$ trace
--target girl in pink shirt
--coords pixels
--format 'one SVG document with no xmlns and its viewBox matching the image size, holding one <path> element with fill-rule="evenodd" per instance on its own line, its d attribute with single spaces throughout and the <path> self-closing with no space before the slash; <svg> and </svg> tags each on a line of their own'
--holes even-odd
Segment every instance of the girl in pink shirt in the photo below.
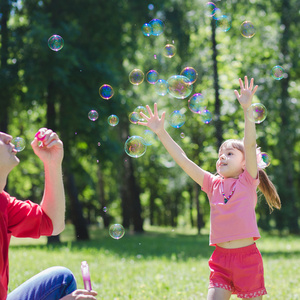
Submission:
<svg viewBox="0 0 300 300">
<path fill-rule="evenodd" d="M 156 102 L 154 106 L 154 114 L 148 105 L 147 108 L 149 116 L 141 113 L 146 122 L 138 122 L 138 124 L 146 126 L 156 133 L 166 149 L 181 168 L 194 180 L 198 183 L 207 194 L 210 202 L 211 212 L 211 222 L 210 245 L 216 247 L 209 261 L 209 265 L 211 272 L 207 300 L 228 300 L 234 294 L 243 299 L 260 299 L 267 293 L 264 285 L 263 266 L 261 255 L 254 241 L 260 238 L 255 215 L 255 208 L 257 200 L 256 191 L 258 187 L 264 195 L 271 210 L 275 207 L 280 210 L 281 204 L 276 189 L 266 174 L 259 166 L 261 156 L 259 151 L 256 147 L 256 134 L 255 123 L 250 121 L 246 116 L 247 112 L 258 86 L 253 87 L 253 77 L 249 83 L 246 75 L 244 82 L 239 78 L 241 93 L 235 90 L 234 92 L 244 112 L 245 122 L 244 137 L 243 141 L 235 140 L 226 140 L 219 149 L 219 158 L 216 164 L 218 175 L 215 176 L 201 168 L 189 159 L 181 148 L 170 136 L 164 128 L 165 111 L 159 119 Z"/>
</svg>

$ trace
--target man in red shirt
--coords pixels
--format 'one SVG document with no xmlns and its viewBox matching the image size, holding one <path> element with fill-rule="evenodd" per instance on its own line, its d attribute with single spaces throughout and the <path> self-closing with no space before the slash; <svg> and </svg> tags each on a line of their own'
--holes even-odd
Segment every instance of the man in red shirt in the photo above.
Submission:
<svg viewBox="0 0 300 300">
<path fill-rule="evenodd" d="M 63 144 L 55 132 L 46 128 L 41 128 L 31 144 L 34 152 L 41 160 L 44 164 L 45 178 L 45 184 L 43 197 L 40 205 L 34 203 L 30 201 L 20 201 L 10 195 L 4 191 L 8 175 L 13 168 L 18 165 L 19 161 L 14 145 L 11 143 L 12 137 L 6 133 L 0 132 L 0 252 L 0 300 L 36 300 L 43 299 L 52 300 L 61 299 L 66 300 L 95 299 L 96 291 L 76 290 L 76 282 L 74 277 L 70 270 L 62 267 L 53 267 L 44 271 L 30 279 L 13 291 L 7 296 L 8 281 L 9 277 L 8 256 L 9 245 L 11 236 L 38 238 L 43 235 L 57 235 L 64 230 L 65 222 L 65 197 L 62 176 Z"/>
</svg>

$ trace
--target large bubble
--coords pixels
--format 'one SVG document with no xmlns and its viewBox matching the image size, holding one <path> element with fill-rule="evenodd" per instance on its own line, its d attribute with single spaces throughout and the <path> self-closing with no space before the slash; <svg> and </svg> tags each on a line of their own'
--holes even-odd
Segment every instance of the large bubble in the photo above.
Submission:
<svg viewBox="0 0 300 300">
<path fill-rule="evenodd" d="M 183 99 L 189 96 L 191 93 L 193 89 L 193 87 L 190 82 L 190 81 L 187 77 L 180 75 L 174 75 L 169 78 L 167 82 L 168 84 L 168 90 L 169 94 L 176 98 L 181 99 Z"/>
<path fill-rule="evenodd" d="M 149 70 L 146 75 L 146 79 L 148 83 L 152 84 L 156 84 L 158 80 L 158 72 L 155 70 Z"/>
<path fill-rule="evenodd" d="M 135 112 L 138 114 L 139 121 L 145 121 L 145 120 L 141 115 L 140 113 L 142 113 L 140 112 L 144 113 L 146 116 L 148 113 L 147 109 L 143 106 L 139 106 L 135 108 L 134 111 Z"/>
<path fill-rule="evenodd" d="M 124 147 L 124 149 L 127 155 L 131 156 L 129 157 L 137 158 L 141 157 L 146 151 L 147 147 L 145 142 L 143 138 L 139 136 L 130 136 L 126 141 Z"/>
<path fill-rule="evenodd" d="M 136 85 L 140 85 L 144 80 L 144 73 L 139 69 L 135 69 L 131 71 L 129 75 L 129 80 L 131 84 Z"/>
<path fill-rule="evenodd" d="M 265 106 L 263 104 L 259 103 L 253 103 L 247 110 L 247 116 L 250 121 L 258 124 L 262 122 L 266 119 L 267 114 L 267 110 Z"/>
<path fill-rule="evenodd" d="M 145 36 L 149 36 L 152 35 L 152 28 L 151 24 L 147 23 L 143 24 L 142 28 L 142 32 Z"/>
<path fill-rule="evenodd" d="M 271 73 L 272 77 L 276 80 L 281 80 L 284 76 L 284 72 L 285 72 L 283 68 L 284 67 L 279 66 L 278 64 L 277 66 L 273 67 L 271 71 Z"/>
<path fill-rule="evenodd" d="M 231 27 L 231 23 L 229 17 L 225 15 L 223 15 L 217 19 L 216 23 L 217 27 L 221 29 L 221 30 L 225 32 L 229 31 Z"/>
<path fill-rule="evenodd" d="M 177 110 L 173 112 L 170 117 L 170 125 L 174 128 L 179 128 L 185 124 L 186 119 L 185 115 L 178 110 Z"/>
<path fill-rule="evenodd" d="M 155 85 L 155 90 L 157 94 L 161 96 L 165 96 L 168 92 L 168 82 L 166 80 L 160 79 L 159 79 Z"/>
<path fill-rule="evenodd" d="M 17 138 L 13 138 L 11 142 L 15 147 L 15 150 L 18 152 L 23 151 L 25 148 L 26 144 L 24 139 L 20 137 L 15 137 Z"/>
<path fill-rule="evenodd" d="M 252 38 L 255 34 L 255 28 L 253 24 L 249 21 L 245 21 L 241 24 L 240 29 L 241 35 L 246 38 Z"/>
<path fill-rule="evenodd" d="M 118 240 L 119 239 L 123 237 L 125 233 L 125 231 L 124 227 L 120 224 L 113 224 L 115 225 L 111 225 L 109 229 L 109 235 L 113 238 Z"/>
<path fill-rule="evenodd" d="M 114 90 L 113 89 L 110 85 L 106 84 L 102 85 L 99 89 L 99 94 L 103 99 L 108 100 L 112 98 L 114 94 Z"/>
<path fill-rule="evenodd" d="M 168 44 L 166 45 L 165 45 L 163 50 L 163 54 L 165 57 L 172 58 L 176 53 L 176 47 L 172 44 Z"/>
<path fill-rule="evenodd" d="M 109 125 L 113 127 L 117 125 L 118 125 L 119 121 L 119 120 L 118 116 L 117 116 L 113 114 L 109 116 L 107 120 Z"/>
<path fill-rule="evenodd" d="M 142 135 L 142 139 L 143 137 L 146 146 L 150 146 L 151 145 L 155 142 L 155 138 L 156 136 L 154 132 L 151 130 L 148 129 L 144 130 L 144 131 Z"/>
<path fill-rule="evenodd" d="M 210 123 L 212 120 L 212 115 L 210 111 L 206 109 L 202 111 L 200 115 L 200 118 L 203 123 L 206 124 Z"/>
<path fill-rule="evenodd" d="M 158 19 L 154 19 L 150 21 L 150 24 L 152 28 L 152 35 L 157 36 L 158 36 L 162 33 L 164 29 L 164 25 L 162 21 Z"/>
<path fill-rule="evenodd" d="M 194 113 L 201 114 L 202 111 L 205 110 L 204 102 L 204 98 L 202 94 L 201 93 L 197 93 L 190 97 L 190 99 L 188 101 L 188 106 L 190 110 Z"/>
<path fill-rule="evenodd" d="M 190 81 L 190 84 L 196 83 L 194 82 L 197 80 L 198 76 L 198 74 L 196 70 L 192 67 L 188 67 L 184 68 L 181 72 L 180 75 L 187 77 Z"/>
</svg>

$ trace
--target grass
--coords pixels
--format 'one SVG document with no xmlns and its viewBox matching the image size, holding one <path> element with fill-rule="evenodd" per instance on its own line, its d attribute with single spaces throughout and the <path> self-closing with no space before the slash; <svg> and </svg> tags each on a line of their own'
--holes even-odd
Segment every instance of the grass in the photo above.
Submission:
<svg viewBox="0 0 300 300">
<path fill-rule="evenodd" d="M 194 231 L 165 228 L 148 228 L 144 234 L 137 235 L 127 232 L 121 240 L 113 240 L 108 234 L 107 230 L 102 230 L 95 228 L 90 229 L 91 241 L 74 241 L 73 228 L 69 225 L 61 236 L 62 244 L 47 246 L 45 237 L 38 240 L 26 239 L 12 239 L 10 250 L 10 281 L 9 290 L 12 290 L 27 279 L 46 268 L 56 265 L 61 265 L 70 268 L 77 278 L 78 288 L 83 288 L 83 284 L 80 271 L 81 261 L 85 260 L 89 263 L 93 289 L 98 292 L 98 299 L 108 299 L 113 300 L 122 299 L 182 299 L 206 299 L 209 271 L 207 263 L 214 247 L 208 247 L 208 234 L 197 236 Z M 300 236 L 273 236 L 263 233 L 262 238 L 257 243 L 264 260 L 266 287 L 269 293 L 263 299 L 282 300 L 291 300 L 300 299 Z M 235 295 L 230 299 L 238 299 Z"/>
</svg>

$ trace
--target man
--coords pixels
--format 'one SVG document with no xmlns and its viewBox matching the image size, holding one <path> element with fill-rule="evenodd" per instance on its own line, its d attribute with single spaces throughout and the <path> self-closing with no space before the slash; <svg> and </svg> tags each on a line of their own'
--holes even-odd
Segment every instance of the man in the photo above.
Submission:
<svg viewBox="0 0 300 300">
<path fill-rule="evenodd" d="M 10 239 L 12 235 L 18 237 L 27 237 L 38 238 L 43 235 L 48 236 L 53 235 L 57 235 L 64 230 L 65 222 L 65 197 L 62 176 L 63 144 L 55 132 L 49 129 L 41 128 L 31 144 L 34 152 L 41 160 L 44 164 L 45 178 L 44 194 L 40 205 L 34 203 L 30 201 L 20 201 L 10 195 L 4 191 L 8 175 L 13 168 L 19 164 L 19 160 L 10 135 L 0 132 L 0 252 L 0 300 L 56 300 L 60 299 L 67 300 L 96 299 L 96 291 L 76 290 L 76 281 L 71 271 L 63 267 L 52 267 L 36 275 L 7 295 L 8 281 L 9 276 L 8 271 L 8 254 Z"/>
</svg>

